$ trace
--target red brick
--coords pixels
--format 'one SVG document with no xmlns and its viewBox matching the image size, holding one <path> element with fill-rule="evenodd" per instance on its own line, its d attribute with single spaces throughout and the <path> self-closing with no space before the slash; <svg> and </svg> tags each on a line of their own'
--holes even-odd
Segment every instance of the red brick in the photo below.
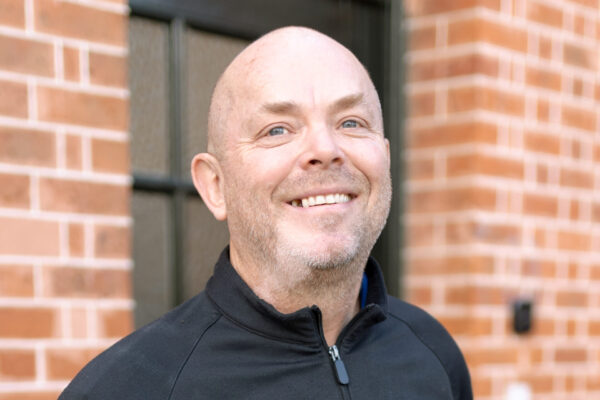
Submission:
<svg viewBox="0 0 600 400">
<path fill-rule="evenodd" d="M 430 287 L 421 287 L 417 288 L 417 287 L 412 286 L 407 288 L 406 298 L 413 304 L 423 307 L 431 304 L 432 298 L 432 291 Z"/>
<path fill-rule="evenodd" d="M 588 48 L 581 46 L 575 44 L 565 43 L 563 48 L 564 58 L 564 62 L 571 65 L 591 70 L 595 70 L 597 64 L 594 59 L 598 55 L 594 48 Z"/>
<path fill-rule="evenodd" d="M 558 73 L 549 71 L 544 69 L 540 69 L 531 67 L 527 67 L 526 72 L 525 81 L 527 85 L 529 85 L 555 91 L 560 92 L 562 87 L 562 76 Z"/>
<path fill-rule="evenodd" d="M 496 201 L 496 190 L 477 187 L 470 188 L 451 188 L 439 190 L 425 190 L 412 193 L 409 197 L 408 203 L 409 203 L 408 211 L 412 213 L 430 213 L 454 211 L 465 210 L 491 210 L 495 209 Z"/>
<path fill-rule="evenodd" d="M 532 335 L 539 336 L 552 336 L 556 333 L 555 326 L 555 321 L 552 319 L 546 319 L 538 318 L 533 321 L 532 328 Z"/>
<path fill-rule="evenodd" d="M 564 250 L 585 251 L 589 251 L 591 248 L 591 238 L 589 234 L 585 234 L 570 232 L 562 231 L 558 233 L 558 247 Z"/>
<path fill-rule="evenodd" d="M 0 265 L 0 297 L 32 297 L 34 292 L 33 285 L 33 270 L 31 266 L 4 265 Z"/>
<path fill-rule="evenodd" d="M 100 309 L 98 311 L 98 325 L 99 335 L 103 337 L 114 338 L 122 337 L 130 333 L 133 329 L 133 322 L 132 313 L 128 310 Z"/>
<path fill-rule="evenodd" d="M 66 167 L 69 169 L 81 170 L 83 166 L 82 161 L 82 140 L 80 136 L 70 135 L 66 135 L 65 137 L 66 145 L 66 158 L 65 156 L 66 163 Z"/>
<path fill-rule="evenodd" d="M 461 287 L 450 287 L 446 288 L 445 299 L 445 303 L 449 305 L 500 305 L 507 304 L 514 295 L 505 289 L 497 287 L 482 287 L 465 286 Z"/>
<path fill-rule="evenodd" d="M 423 222 L 419 223 L 411 223 L 407 224 L 406 228 L 407 232 L 406 239 L 406 243 L 408 247 L 415 247 L 430 246 L 434 244 L 434 232 L 435 228 L 433 222 Z"/>
<path fill-rule="evenodd" d="M 579 97 L 583 96 L 583 88 L 584 84 L 583 80 L 575 77 L 573 79 L 573 87 L 572 91 L 574 95 Z"/>
<path fill-rule="evenodd" d="M 469 76 L 477 74 L 493 77 L 498 77 L 499 63 L 497 59 L 490 56 L 479 54 L 468 54 L 468 55 L 449 57 L 439 56 L 431 60 L 418 61 L 411 63 L 409 76 L 412 81 L 424 81 L 462 76 Z"/>
<path fill-rule="evenodd" d="M 500 364 L 513 365 L 517 363 L 519 352 L 516 348 L 510 347 L 502 347 L 498 348 L 489 348 L 465 349 L 464 353 L 467 363 L 471 369 L 479 367 L 483 365 Z"/>
<path fill-rule="evenodd" d="M 55 138 L 54 134 L 48 132 L 4 127 L 0 126 L 0 162 L 15 164 L 33 165 L 51 167 L 56 166 L 56 159 Z"/>
<path fill-rule="evenodd" d="M 487 256 L 474 256 L 467 257 L 456 256 L 450 257 L 425 257 L 413 260 L 407 263 L 407 269 L 410 276 L 439 275 L 468 274 L 489 274 L 493 273 L 494 267 L 494 258 Z"/>
<path fill-rule="evenodd" d="M 431 25 L 433 26 L 418 27 L 411 29 L 408 35 L 409 39 L 409 46 L 410 50 L 416 50 L 429 49 L 435 47 L 436 37 L 436 29 L 435 25 Z"/>
<path fill-rule="evenodd" d="M 122 215 L 128 215 L 129 211 L 129 188 L 125 186 L 69 180 L 65 180 L 49 178 L 42 178 L 40 181 L 40 201 L 42 210 L 95 214 Z"/>
<path fill-rule="evenodd" d="M 526 3 L 527 13 L 527 19 L 539 23 L 547 25 L 554 27 L 561 28 L 563 21 L 563 13 L 561 9 L 553 7 L 549 5 L 544 4 L 540 2 L 534 2 L 530 1 Z"/>
<path fill-rule="evenodd" d="M 600 336 L 600 320 L 592 320 L 594 321 L 589 321 L 588 326 L 588 334 L 591 336 Z"/>
<path fill-rule="evenodd" d="M 555 353 L 555 362 L 564 362 L 568 363 L 577 362 L 586 362 L 588 358 L 587 355 L 587 351 L 583 348 L 576 348 L 567 348 L 557 349 Z"/>
<path fill-rule="evenodd" d="M 29 391 L 25 392 L 0 392 L 0 400 L 56 400 L 60 394 L 60 392 L 46 391 Z"/>
<path fill-rule="evenodd" d="M 522 275 L 527 276 L 542 278 L 556 278 L 556 266 L 555 262 L 551 261 L 543 261 L 532 259 L 525 259 L 522 263 Z"/>
<path fill-rule="evenodd" d="M 414 16 L 443 13 L 460 10 L 468 9 L 479 6 L 498 11 L 500 10 L 500 0 L 416 0 L 412 1 L 406 1 L 405 7 L 409 16 Z"/>
<path fill-rule="evenodd" d="M 518 161 L 496 157 L 478 154 L 465 154 L 467 155 L 449 156 L 447 159 L 447 164 L 446 169 L 447 177 L 455 177 L 477 175 L 487 175 L 513 179 L 522 179 L 524 174 L 524 169 L 522 161 Z"/>
<path fill-rule="evenodd" d="M 534 393 L 552 393 L 554 390 L 553 383 L 554 385 L 554 376 L 550 374 L 529 374 L 523 377 L 523 379 L 530 387 Z"/>
<path fill-rule="evenodd" d="M 583 308 L 587 307 L 588 303 L 588 296 L 586 292 L 568 291 L 561 291 L 557 293 L 556 301 L 556 305 L 560 307 L 576 307 Z"/>
<path fill-rule="evenodd" d="M 129 162 L 129 146 L 128 142 L 97 139 L 92 139 L 91 143 L 92 161 L 92 165 L 93 169 L 102 172 L 129 174 L 130 167 Z"/>
<path fill-rule="evenodd" d="M 42 43 L 31 40 L 11 37 L 0 35 L 0 69 L 21 73 L 45 76 L 53 76 L 54 72 L 54 66 L 53 49 L 50 44 Z"/>
<path fill-rule="evenodd" d="M 502 225 L 494 224 L 469 222 L 465 221 L 463 222 L 453 222 L 446 224 L 446 242 L 449 244 L 457 244 L 478 242 L 482 242 L 495 244 L 516 245 L 521 242 L 521 231 L 519 227 L 508 225 Z"/>
<path fill-rule="evenodd" d="M 467 316 L 451 317 L 448 316 L 444 317 L 440 317 L 439 322 L 453 335 L 470 335 L 474 336 L 491 335 L 493 331 L 493 322 L 491 318 Z"/>
<path fill-rule="evenodd" d="M 434 178 L 434 161 L 431 157 L 427 159 L 417 159 L 411 160 L 406 163 L 408 180 L 413 181 L 430 180 Z"/>
<path fill-rule="evenodd" d="M 590 171 L 582 171 L 564 168 L 560 172 L 560 182 L 561 186 L 565 186 L 586 189 L 592 189 L 594 184 L 593 179 L 593 173 Z"/>
<path fill-rule="evenodd" d="M 115 97 L 79 92 L 65 90 L 57 88 L 46 87 L 37 87 L 38 103 L 38 115 L 40 120 L 73 124 L 109 129 L 126 130 L 128 125 L 128 110 L 127 101 L 123 99 Z"/>
<path fill-rule="evenodd" d="M 63 70 L 65 79 L 71 81 L 79 81 L 80 77 L 79 53 L 78 49 L 70 47 L 63 47 Z"/>
<path fill-rule="evenodd" d="M 558 213 L 558 202 L 557 198 L 551 196 L 539 194 L 532 193 L 528 193 L 523 196 L 523 211 L 525 214 L 552 217 L 556 217 Z"/>
<path fill-rule="evenodd" d="M 0 173 L 0 207 L 19 208 L 29 208 L 30 195 L 29 192 L 29 176 L 20 175 L 6 174 Z"/>
<path fill-rule="evenodd" d="M 130 281 L 130 275 L 128 271 L 116 269 L 108 269 L 65 267 L 45 267 L 43 272 L 44 282 L 44 287 L 43 292 L 45 296 L 50 297 L 83 298 L 129 298 L 131 294 Z"/>
<path fill-rule="evenodd" d="M 589 131 L 594 133 L 596 129 L 596 122 L 597 114 L 592 110 L 588 109 L 584 109 L 566 106 L 563 106 L 562 113 L 562 122 L 566 125 L 576 128 Z"/>
<path fill-rule="evenodd" d="M 43 256 L 56 256 L 59 252 L 59 228 L 56 222 L 0 217 L 0 254 Z"/>
<path fill-rule="evenodd" d="M 481 143 L 494 144 L 497 140 L 497 126 L 490 124 L 475 122 L 469 123 L 464 123 L 450 124 L 423 129 L 411 129 L 411 136 L 409 139 L 409 147 L 416 148 L 436 148 L 446 146 L 470 143 Z"/>
<path fill-rule="evenodd" d="M 5 381 L 10 381 L 33 380 L 36 372 L 35 367 L 35 355 L 33 350 L 0 349 L 0 382 Z"/>
<path fill-rule="evenodd" d="M 2 0 L 0 3 L 0 25 L 5 25 L 19 28 L 23 28 L 25 24 L 24 0 Z"/>
<path fill-rule="evenodd" d="M 126 88 L 128 84 L 127 79 L 127 60 L 125 57 L 102 54 L 100 53 L 90 52 L 89 57 L 89 64 L 90 82 L 93 84 Z"/>
<path fill-rule="evenodd" d="M 77 4 L 65 2 L 58 2 L 51 0 L 37 0 L 35 10 L 35 26 L 38 31 L 57 35 L 122 46 L 126 46 L 126 16 Z"/>
<path fill-rule="evenodd" d="M 527 52 L 527 32 L 513 25 L 507 25 L 490 21 L 480 18 L 451 22 L 448 26 L 448 44 L 453 45 L 477 42 L 482 42 L 491 44 L 522 52 Z"/>
<path fill-rule="evenodd" d="M 548 122 L 549 120 L 549 102 L 543 99 L 538 99 L 537 106 L 537 117 L 539 121 Z"/>
<path fill-rule="evenodd" d="M 82 257 L 84 254 L 84 228 L 82 224 L 74 224 L 69 224 L 69 255 L 77 257 Z"/>
<path fill-rule="evenodd" d="M 25 84 L 12 82 L 8 81 L 0 80 L 0 115 L 21 118 L 26 118 L 28 114 L 28 107 L 27 88 Z"/>
<path fill-rule="evenodd" d="M 131 254 L 130 243 L 130 239 L 131 233 L 129 227 L 98 225 L 95 228 L 95 256 L 102 258 L 129 258 Z"/>
<path fill-rule="evenodd" d="M 82 349 L 74 348 L 56 348 L 46 350 L 46 369 L 48 378 L 54 380 L 71 380 L 83 366 L 100 353 L 101 349 L 92 349 L 86 348 Z"/>
<path fill-rule="evenodd" d="M 454 88 L 448 90 L 447 108 L 449 113 L 464 112 L 478 110 L 486 110 L 516 116 L 524 116 L 525 105 L 523 97 L 518 94 L 504 92 L 489 88 L 474 86 L 468 86 L 470 87 Z"/>
<path fill-rule="evenodd" d="M 483 377 L 475 375 L 472 379 L 472 387 L 474 398 L 478 399 L 483 397 L 487 397 L 491 396 L 492 392 L 492 379 L 488 377 Z"/>
<path fill-rule="evenodd" d="M 22 339 L 49 338 L 57 336 L 58 330 L 58 320 L 54 310 L 43 308 L 14 308 L 0 307 L 0 338 L 15 338 Z"/>
<path fill-rule="evenodd" d="M 430 116 L 435 113 L 435 92 L 431 91 L 426 92 L 414 93 L 409 96 L 408 104 L 409 102 L 408 108 L 410 117 L 417 117 Z"/>
<path fill-rule="evenodd" d="M 547 153 L 553 155 L 560 155 L 560 138 L 556 136 L 548 134 L 535 132 L 526 132 L 524 136 L 524 143 L 525 149 L 530 150 L 528 151 Z"/>
</svg>

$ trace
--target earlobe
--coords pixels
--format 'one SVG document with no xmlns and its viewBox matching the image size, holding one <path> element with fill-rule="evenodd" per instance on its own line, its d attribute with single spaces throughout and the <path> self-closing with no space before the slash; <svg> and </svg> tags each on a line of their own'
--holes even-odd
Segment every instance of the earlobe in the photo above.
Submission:
<svg viewBox="0 0 600 400">
<path fill-rule="evenodd" d="M 204 202 L 217 220 L 222 221 L 226 219 L 227 215 L 223 189 L 222 184 L 222 172 L 218 160 L 212 155 L 208 153 L 199 153 L 193 159 L 191 165 L 191 171 L 193 182 Z"/>
</svg>

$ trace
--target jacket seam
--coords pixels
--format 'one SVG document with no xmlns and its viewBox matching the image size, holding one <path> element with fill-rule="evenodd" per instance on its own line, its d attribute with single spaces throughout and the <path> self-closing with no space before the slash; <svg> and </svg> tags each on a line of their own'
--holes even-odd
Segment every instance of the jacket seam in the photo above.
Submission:
<svg viewBox="0 0 600 400">
<path fill-rule="evenodd" d="M 452 384 L 449 373 L 445 365 L 440 358 L 436 351 L 433 350 L 421 336 L 413 329 L 412 325 L 403 319 L 391 313 L 388 314 L 391 316 L 405 325 L 406 325 L 415 336 L 424 346 L 428 348 L 431 353 L 434 354 L 439 363 L 442 367 L 445 373 L 447 379 L 447 383 L 450 390 L 450 394 L 452 399 L 454 399 L 454 394 Z"/>
<path fill-rule="evenodd" d="M 174 390 L 183 371 L 187 363 L 206 332 L 212 327 L 220 320 L 223 315 L 221 314 L 211 323 L 205 328 L 199 336 L 180 367 L 178 371 L 172 386 L 167 399 L 171 400 Z"/>
</svg>

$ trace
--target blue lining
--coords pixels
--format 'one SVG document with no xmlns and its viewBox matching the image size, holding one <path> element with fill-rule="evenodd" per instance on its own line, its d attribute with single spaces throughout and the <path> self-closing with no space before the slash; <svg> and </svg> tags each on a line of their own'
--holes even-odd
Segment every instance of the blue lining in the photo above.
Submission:
<svg viewBox="0 0 600 400">
<path fill-rule="evenodd" d="M 366 305 L 367 298 L 368 284 L 368 279 L 366 273 L 364 271 L 363 275 L 360 292 L 359 294 L 360 300 L 360 305 L 361 309 L 365 307 Z"/>
</svg>

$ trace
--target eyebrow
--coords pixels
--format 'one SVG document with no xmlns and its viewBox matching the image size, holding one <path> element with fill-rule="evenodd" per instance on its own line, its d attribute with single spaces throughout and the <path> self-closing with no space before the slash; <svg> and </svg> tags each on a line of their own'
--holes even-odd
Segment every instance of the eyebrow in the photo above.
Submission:
<svg viewBox="0 0 600 400">
<path fill-rule="evenodd" d="M 277 114 L 300 114 L 301 106 L 297 103 L 293 101 L 282 101 L 278 102 L 266 103 L 261 106 L 261 109 L 270 113 Z M 328 111 L 332 113 L 351 108 L 364 102 L 364 97 L 362 93 L 355 93 L 340 98 L 328 107 Z"/>
</svg>

